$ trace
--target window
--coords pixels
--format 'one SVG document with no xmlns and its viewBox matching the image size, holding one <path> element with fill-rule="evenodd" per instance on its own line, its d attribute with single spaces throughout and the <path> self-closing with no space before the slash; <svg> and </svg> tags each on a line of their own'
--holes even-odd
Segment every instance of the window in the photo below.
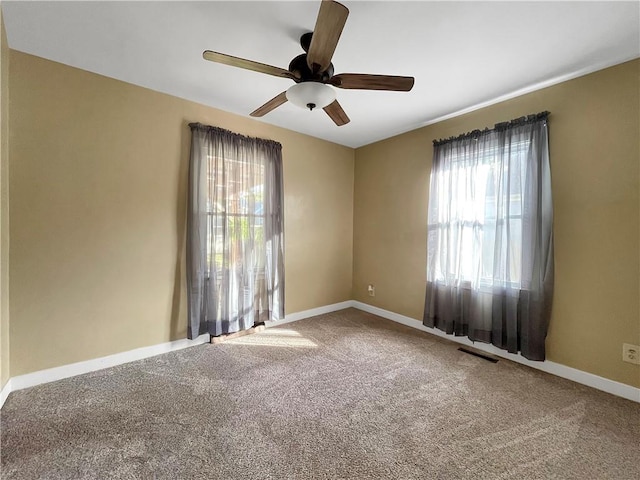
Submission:
<svg viewBox="0 0 640 480">
<path fill-rule="evenodd" d="M 281 146 L 278 142 L 247 137 L 214 127 L 191 123 L 192 135 L 189 187 L 187 262 L 188 267 L 189 315 L 189 338 L 206 332 L 216 336 L 248 329 L 259 323 L 284 317 L 283 199 Z"/>
<path fill-rule="evenodd" d="M 211 163 L 224 163 L 225 175 L 215 175 L 211 171 L 207 176 L 207 186 L 209 194 L 207 201 L 207 278 L 211 275 L 210 267 L 214 267 L 218 274 L 224 269 L 249 267 L 255 273 L 264 272 L 265 261 L 264 240 L 265 217 L 264 210 L 264 179 L 265 173 L 263 165 L 257 165 L 249 169 L 239 161 L 220 158 L 208 158 Z M 248 242 L 254 244 L 250 252 L 246 249 Z M 240 189 L 234 189 L 233 185 L 238 185 Z M 234 239 L 226 242 L 225 239 Z"/>
<path fill-rule="evenodd" d="M 433 231 L 439 238 L 450 236 L 449 242 L 452 248 L 448 248 L 445 256 L 436 256 L 434 279 L 441 282 L 457 282 L 462 285 L 491 286 L 498 284 L 515 288 L 522 288 L 522 238 L 523 186 L 525 182 L 527 152 L 529 147 L 529 141 L 520 141 L 511 146 L 508 162 L 504 163 L 499 151 L 495 146 L 488 145 L 476 152 L 468 149 L 457 149 L 452 153 L 450 166 L 440 171 L 432 180 L 440 198 L 434 200 L 440 205 L 447 206 L 437 210 L 429 225 L 430 236 Z"/>
<path fill-rule="evenodd" d="M 456 138 L 435 142 L 429 196 L 427 281 L 423 324 L 452 334 L 468 336 L 471 340 L 491 343 L 512 353 L 520 352 L 530 360 L 544 360 L 546 334 L 550 315 L 553 281 L 553 222 L 546 112 L 502 124 L 491 130 L 477 131 Z"/>
</svg>

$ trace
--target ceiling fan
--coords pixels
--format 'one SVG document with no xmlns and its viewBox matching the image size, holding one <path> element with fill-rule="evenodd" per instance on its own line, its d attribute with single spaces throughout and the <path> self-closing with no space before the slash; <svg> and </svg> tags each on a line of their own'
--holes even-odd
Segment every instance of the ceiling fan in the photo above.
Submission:
<svg viewBox="0 0 640 480">
<path fill-rule="evenodd" d="M 336 99 L 335 91 L 329 85 L 339 88 L 350 89 L 398 91 L 410 91 L 414 84 L 414 77 L 345 73 L 334 75 L 334 68 L 331 60 L 348 16 L 349 12 L 345 6 L 333 0 L 322 0 L 314 30 L 301 36 L 300 43 L 305 53 L 297 56 L 291 61 L 287 70 L 277 67 L 233 56 L 207 50 L 203 52 L 204 59 L 215 62 L 293 80 L 296 84 L 267 102 L 249 115 L 256 117 L 261 117 L 288 101 L 304 108 L 322 108 L 338 127 L 347 124 L 350 120 Z"/>
</svg>

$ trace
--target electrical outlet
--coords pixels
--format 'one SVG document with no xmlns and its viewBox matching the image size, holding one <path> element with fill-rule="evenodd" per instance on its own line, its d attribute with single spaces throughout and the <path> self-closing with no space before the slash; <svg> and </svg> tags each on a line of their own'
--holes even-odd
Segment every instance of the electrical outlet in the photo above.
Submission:
<svg viewBox="0 0 640 480">
<path fill-rule="evenodd" d="M 375 297 L 375 286 L 371 284 L 369 285 L 368 286 L 368 292 L 369 296 L 374 297 Z"/>
<path fill-rule="evenodd" d="M 640 346 L 636 345 L 628 344 L 624 343 L 623 346 L 623 361 L 635 364 L 640 364 Z"/>
</svg>

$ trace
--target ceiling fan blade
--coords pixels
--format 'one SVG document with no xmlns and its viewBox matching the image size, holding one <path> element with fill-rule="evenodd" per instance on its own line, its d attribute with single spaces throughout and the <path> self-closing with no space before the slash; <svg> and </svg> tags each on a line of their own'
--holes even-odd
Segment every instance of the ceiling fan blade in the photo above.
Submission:
<svg viewBox="0 0 640 480">
<path fill-rule="evenodd" d="M 332 0 L 323 0 L 321 4 L 316 23 L 313 33 L 307 56 L 307 62 L 310 69 L 315 73 L 324 71 L 329 67 L 334 52 L 349 14 L 349 10 L 343 5 Z"/>
<path fill-rule="evenodd" d="M 277 67 L 253 61 L 225 54 L 207 50 L 203 52 L 203 58 L 210 61 L 250 70 L 275 76 L 280 77 L 293 79 L 297 78 L 293 73 L 287 70 Z"/>
<path fill-rule="evenodd" d="M 350 122 L 350 120 L 336 99 L 332 103 L 322 109 L 329 115 L 329 116 L 334 122 L 338 126 L 342 126 Z"/>
<path fill-rule="evenodd" d="M 345 73 L 335 75 L 327 82 L 336 87 L 346 89 L 382 90 L 393 91 L 409 91 L 413 88 L 414 82 L 414 77 L 362 74 Z"/>
<path fill-rule="evenodd" d="M 261 117 L 270 112 L 287 101 L 286 93 L 282 91 L 282 93 L 273 98 L 257 109 L 250 114 L 250 116 L 255 117 Z"/>
</svg>

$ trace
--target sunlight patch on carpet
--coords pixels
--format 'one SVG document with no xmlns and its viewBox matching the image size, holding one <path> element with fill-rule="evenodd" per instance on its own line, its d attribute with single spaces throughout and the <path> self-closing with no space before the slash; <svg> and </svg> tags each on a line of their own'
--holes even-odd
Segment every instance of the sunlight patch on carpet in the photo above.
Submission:
<svg viewBox="0 0 640 480">
<path fill-rule="evenodd" d="M 302 348 L 317 348 L 317 344 L 293 330 L 285 329 L 269 329 L 258 334 L 249 335 L 230 340 L 226 342 L 227 344 L 246 345 L 277 347 Z"/>
</svg>

